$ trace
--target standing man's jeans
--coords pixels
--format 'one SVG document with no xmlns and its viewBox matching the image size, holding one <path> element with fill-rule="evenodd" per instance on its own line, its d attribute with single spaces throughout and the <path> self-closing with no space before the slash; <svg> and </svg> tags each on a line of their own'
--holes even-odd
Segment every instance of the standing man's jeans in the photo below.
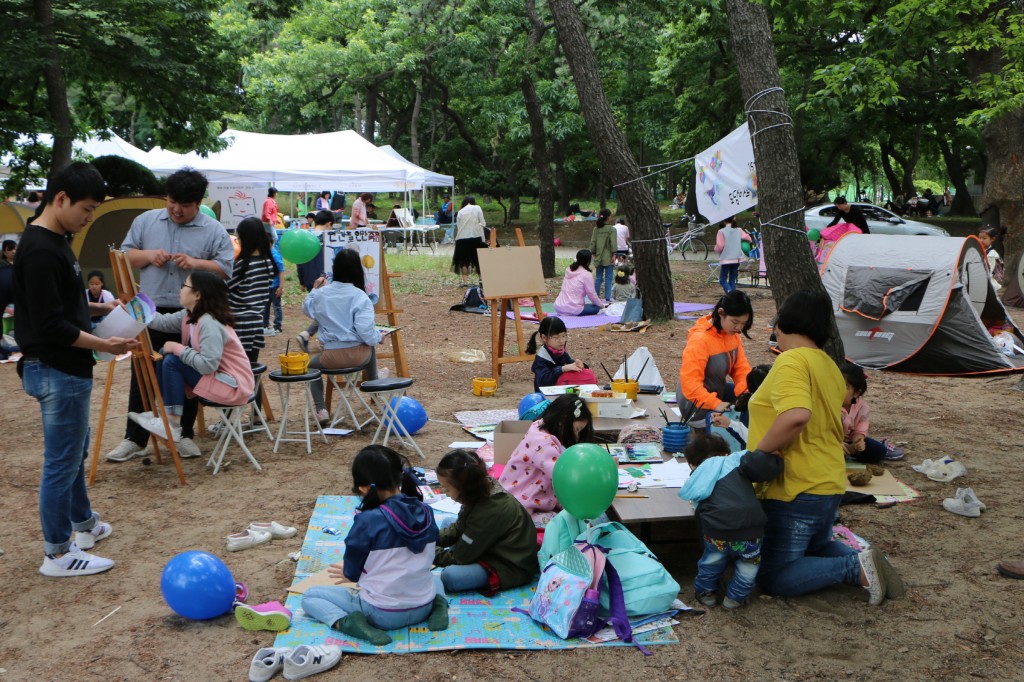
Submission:
<svg viewBox="0 0 1024 682">
<path fill-rule="evenodd" d="M 737 283 L 739 263 L 733 263 L 720 265 L 720 273 L 719 282 L 723 289 L 724 293 L 728 294 L 737 288 Z"/>
<path fill-rule="evenodd" d="M 89 437 L 89 414 L 92 379 L 68 375 L 35 359 L 24 362 L 22 379 L 24 390 L 40 403 L 44 444 L 44 460 L 40 488 L 40 515 L 46 554 L 63 554 L 69 551 L 72 531 L 87 531 L 95 527 L 99 516 L 92 511 L 85 482 L 84 462 L 87 456 Z"/>
<path fill-rule="evenodd" d="M 832 530 L 842 495 L 827 495 L 800 494 L 792 501 L 764 500 L 762 505 L 768 517 L 762 549 L 762 562 L 757 581 L 767 594 L 781 596 L 794 596 L 814 592 L 826 587 L 842 583 L 860 585 L 860 567 L 856 551 L 846 545 L 832 539 Z"/>
<path fill-rule="evenodd" d="M 612 290 L 614 271 L 614 264 L 604 265 L 596 265 L 595 286 L 596 292 L 599 298 L 602 298 L 607 301 L 612 299 Z M 602 291 L 602 283 L 603 285 L 603 294 Z"/>
<path fill-rule="evenodd" d="M 759 569 L 761 558 L 762 539 L 742 540 L 718 540 L 707 536 L 703 538 L 704 552 L 698 562 L 698 570 L 694 585 L 696 596 L 718 592 L 720 579 L 730 563 L 734 564 L 733 575 L 726 588 L 726 596 L 737 602 L 744 602 L 751 594 Z"/>
</svg>

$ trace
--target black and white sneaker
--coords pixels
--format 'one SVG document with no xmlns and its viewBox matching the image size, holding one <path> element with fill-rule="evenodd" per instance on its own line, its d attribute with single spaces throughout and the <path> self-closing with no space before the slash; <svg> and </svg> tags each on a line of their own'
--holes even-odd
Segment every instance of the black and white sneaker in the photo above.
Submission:
<svg viewBox="0 0 1024 682">
<path fill-rule="evenodd" d="M 46 555 L 43 563 L 39 570 L 42 575 L 49 577 L 69 577 L 91 575 L 106 571 L 113 567 L 115 562 L 112 560 L 96 556 L 83 551 L 72 545 L 69 552 L 58 558 L 53 555 Z"/>
</svg>

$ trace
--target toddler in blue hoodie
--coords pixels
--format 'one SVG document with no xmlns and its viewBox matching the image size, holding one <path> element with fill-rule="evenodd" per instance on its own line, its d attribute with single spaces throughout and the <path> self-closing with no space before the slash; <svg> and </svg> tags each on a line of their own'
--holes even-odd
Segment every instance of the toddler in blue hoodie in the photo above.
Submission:
<svg viewBox="0 0 1024 682">
<path fill-rule="evenodd" d="M 706 606 L 716 606 L 721 577 L 730 563 L 734 563 L 733 577 L 727 585 L 722 605 L 727 609 L 735 609 L 742 605 L 750 595 L 759 569 L 763 537 L 767 518 L 755 493 L 753 483 L 774 479 L 784 470 L 782 457 L 758 450 L 730 453 L 724 439 L 717 435 L 696 436 L 685 449 L 685 458 L 691 469 L 691 475 L 679 492 L 680 498 L 693 502 L 699 531 L 703 539 L 704 551 L 699 561 L 694 588 L 697 599 Z"/>
</svg>

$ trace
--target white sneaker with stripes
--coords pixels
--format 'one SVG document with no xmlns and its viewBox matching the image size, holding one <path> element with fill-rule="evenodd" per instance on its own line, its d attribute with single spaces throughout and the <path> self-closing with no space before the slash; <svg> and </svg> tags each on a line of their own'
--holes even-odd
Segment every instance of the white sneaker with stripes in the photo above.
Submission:
<svg viewBox="0 0 1024 682">
<path fill-rule="evenodd" d="M 58 558 L 52 555 L 46 555 L 43 563 L 39 570 L 42 575 L 49 577 L 69 577 L 91 575 L 106 571 L 113 567 L 115 561 L 93 555 L 78 549 L 73 543 L 70 549 L 66 554 Z"/>
</svg>

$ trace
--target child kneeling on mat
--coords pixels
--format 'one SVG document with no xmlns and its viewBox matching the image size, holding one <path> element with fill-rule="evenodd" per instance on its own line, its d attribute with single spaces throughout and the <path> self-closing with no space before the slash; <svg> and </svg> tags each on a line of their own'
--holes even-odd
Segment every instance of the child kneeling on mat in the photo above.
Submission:
<svg viewBox="0 0 1024 682">
<path fill-rule="evenodd" d="M 538 550 L 536 530 L 529 512 L 494 479 L 488 475 L 484 464 L 476 453 L 465 450 L 453 450 L 443 457 L 436 469 L 439 482 L 462 507 L 455 523 L 441 531 L 434 562 L 438 567 L 445 567 L 440 576 L 446 590 L 452 592 L 475 590 L 491 597 L 501 590 L 520 586 L 531 582 L 539 570 L 537 555 Z"/>
<path fill-rule="evenodd" d="M 716 434 L 695 437 L 685 449 L 685 457 L 692 473 L 679 492 L 681 498 L 693 502 L 699 531 L 703 539 L 704 551 L 698 563 L 698 570 L 694 585 L 695 596 L 705 606 L 716 606 L 721 577 L 728 565 L 734 562 L 733 576 L 726 588 L 723 609 L 735 609 L 742 605 L 750 595 L 760 566 L 761 550 L 767 518 L 756 496 L 752 483 L 772 480 L 783 471 L 783 458 L 758 450 L 729 453 L 725 440 Z"/>
<path fill-rule="evenodd" d="M 531 335 L 526 350 L 527 354 L 536 354 L 532 367 L 535 376 L 534 390 L 539 391 L 541 387 L 580 384 L 597 384 L 596 374 L 581 360 L 574 360 L 566 350 L 567 340 L 567 330 L 563 321 L 555 316 L 547 316 L 541 322 L 538 330 Z"/>
<path fill-rule="evenodd" d="M 355 492 L 363 498 L 345 542 L 344 562 L 329 566 L 329 575 L 340 583 L 346 581 L 358 583 L 358 591 L 342 586 L 312 587 L 303 595 L 302 608 L 310 616 L 352 637 L 367 640 L 380 647 L 393 641 L 384 630 L 393 630 L 426 621 L 430 630 L 445 630 L 448 626 L 447 598 L 440 579 L 430 572 L 439 533 L 431 508 L 424 504 L 417 491 L 415 479 L 408 470 L 408 461 L 389 448 L 377 444 L 362 448 L 353 461 L 352 472 Z"/>
</svg>

